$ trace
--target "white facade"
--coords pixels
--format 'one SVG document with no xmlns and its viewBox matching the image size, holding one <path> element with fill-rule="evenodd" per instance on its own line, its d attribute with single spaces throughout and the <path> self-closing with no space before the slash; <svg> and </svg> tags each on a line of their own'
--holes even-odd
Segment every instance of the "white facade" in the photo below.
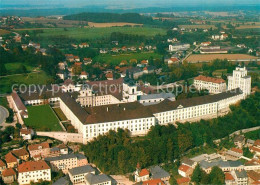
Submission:
<svg viewBox="0 0 260 185">
<path fill-rule="evenodd" d="M 208 93 L 212 93 L 214 94 L 224 92 L 226 89 L 226 85 L 225 81 L 221 82 L 223 81 L 216 82 L 212 81 L 200 80 L 195 78 L 194 81 L 194 85 L 196 89 L 201 90 L 206 89 L 210 92 Z"/>
<path fill-rule="evenodd" d="M 30 182 L 37 182 L 41 180 L 46 181 L 51 181 L 51 169 L 46 169 L 42 170 L 38 170 L 25 172 L 21 173 L 19 171 L 18 176 L 18 183 L 21 185 L 26 184 L 30 184 Z"/>
<path fill-rule="evenodd" d="M 180 44 L 178 45 L 169 45 L 169 49 L 170 53 L 171 51 L 175 51 L 186 50 L 190 48 L 190 44 Z"/>
<path fill-rule="evenodd" d="M 247 69 L 244 67 L 235 67 L 237 68 L 233 71 L 233 75 L 232 76 L 228 76 L 228 90 L 231 90 L 236 88 L 240 88 L 243 92 L 246 95 L 250 95 L 251 91 L 251 77 L 247 75 Z"/>
</svg>

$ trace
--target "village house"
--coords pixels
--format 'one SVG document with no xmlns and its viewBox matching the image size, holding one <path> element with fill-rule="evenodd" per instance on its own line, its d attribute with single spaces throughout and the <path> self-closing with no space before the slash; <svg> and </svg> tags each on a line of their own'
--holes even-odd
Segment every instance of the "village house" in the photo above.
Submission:
<svg viewBox="0 0 260 185">
<path fill-rule="evenodd" d="M 243 150 L 238 148 L 232 148 L 232 149 L 227 151 L 225 154 L 227 160 L 238 160 L 242 155 L 243 157 Z"/>
<path fill-rule="evenodd" d="M 26 128 L 22 128 L 21 130 L 20 128 L 20 135 L 23 139 L 24 140 L 31 140 L 34 134 L 34 133 L 33 129 Z"/>
<path fill-rule="evenodd" d="M 20 149 L 15 149 L 11 151 L 12 154 L 21 160 L 27 161 L 29 158 L 29 154 L 26 149 L 22 149 L 24 148 Z"/>
<path fill-rule="evenodd" d="M 78 167 L 77 161 L 77 157 L 76 155 L 72 153 L 72 154 L 61 155 L 56 157 L 51 157 L 45 158 L 45 161 L 49 162 L 53 171 L 57 171 L 62 170 L 66 175 L 68 172 L 68 170 L 73 168 Z"/>
<path fill-rule="evenodd" d="M 2 171 L 6 169 L 6 165 L 4 161 L 0 159 L 0 177 L 2 175 Z"/>
<path fill-rule="evenodd" d="M 252 153 L 253 152 L 258 156 L 260 156 L 260 139 L 259 139 L 255 141 L 253 145 L 254 146 L 249 147 L 249 149 Z"/>
<path fill-rule="evenodd" d="M 30 145 L 28 146 L 28 150 L 30 154 L 30 155 L 32 158 L 37 157 L 41 156 L 39 157 L 44 158 L 49 155 L 50 151 L 50 148 L 49 143 L 45 142 L 43 143 Z"/>
<path fill-rule="evenodd" d="M 189 185 L 190 183 L 190 178 L 186 177 L 181 177 L 183 178 L 179 178 L 176 180 L 178 185 Z"/>
<path fill-rule="evenodd" d="M 92 59 L 90 58 L 83 58 L 83 63 L 84 65 L 88 65 L 92 63 Z"/>
<path fill-rule="evenodd" d="M 7 168 L 16 168 L 18 166 L 19 162 L 19 158 L 15 157 L 10 151 L 9 153 L 5 155 L 5 159 L 7 166 Z"/>
<path fill-rule="evenodd" d="M 45 161 L 28 161 L 19 165 L 17 171 L 18 169 L 18 183 L 21 185 L 26 184 L 30 184 L 30 182 L 34 182 L 36 183 L 40 181 L 40 180 L 45 181 L 51 181 L 51 169 Z"/>
<path fill-rule="evenodd" d="M 231 171 L 231 175 L 234 177 L 236 184 L 237 185 L 244 185 L 248 184 L 248 178 L 247 174 L 245 170 L 233 170 L 235 171 Z"/>
<path fill-rule="evenodd" d="M 140 169 L 138 166 L 137 169 L 134 175 L 135 177 L 135 181 L 138 182 L 142 181 L 146 181 L 150 179 L 150 174 L 148 170 L 146 169 Z"/>
<path fill-rule="evenodd" d="M 201 46 L 208 46 L 212 43 L 209 41 L 207 42 L 203 42 L 202 41 Z"/>
<path fill-rule="evenodd" d="M 16 173 L 14 169 L 12 168 L 9 168 L 5 169 L 2 173 L 2 181 L 3 179 L 4 183 L 9 184 L 13 183 L 16 179 L 17 175 L 16 177 Z"/>
<path fill-rule="evenodd" d="M 88 79 L 88 73 L 87 73 L 84 71 L 82 71 L 79 77 L 81 78 L 79 79 Z"/>
<path fill-rule="evenodd" d="M 260 173 L 252 170 L 248 171 L 247 170 L 248 182 L 250 184 L 260 184 Z"/>
<path fill-rule="evenodd" d="M 104 76 L 108 79 L 106 80 L 113 80 L 114 79 L 113 74 L 114 73 L 108 73 Z"/>
<path fill-rule="evenodd" d="M 226 172 L 225 175 L 225 184 L 228 185 L 235 185 L 236 183 L 234 178 L 231 174 L 230 172 Z"/>
<path fill-rule="evenodd" d="M 179 63 L 179 59 L 176 57 L 172 57 L 166 60 L 168 64 L 169 65 L 178 64 Z"/>
<path fill-rule="evenodd" d="M 165 185 L 165 183 L 160 179 L 151 179 L 153 180 L 149 180 L 142 182 L 142 185 Z"/>
<path fill-rule="evenodd" d="M 79 153 L 75 153 L 75 154 L 77 158 L 77 166 L 79 167 L 80 166 L 84 166 L 88 164 L 88 160 L 87 160 L 86 156 L 82 155 L 84 154 Z"/>
<path fill-rule="evenodd" d="M 84 166 L 76 167 L 68 170 L 68 174 L 72 183 L 74 184 L 83 183 L 85 182 L 85 175 L 88 175 L 86 174 L 91 173 L 95 175 L 96 171 L 91 165 L 86 165 Z"/>
<path fill-rule="evenodd" d="M 188 177 L 193 173 L 193 169 L 190 167 L 185 165 L 181 165 L 178 169 L 178 173 L 182 176 L 184 177 Z"/>
<path fill-rule="evenodd" d="M 239 148 L 242 148 L 245 143 L 245 137 L 242 135 L 237 135 L 233 138 L 235 139 L 233 140 L 235 145 Z"/>
<path fill-rule="evenodd" d="M 78 45 L 80 48 L 84 48 L 89 47 L 89 44 L 87 43 L 82 43 Z"/>
<path fill-rule="evenodd" d="M 107 175 L 103 174 L 96 175 L 91 173 L 87 173 L 89 174 L 85 175 L 85 181 L 86 185 L 111 185 L 112 183 L 111 177 L 110 179 Z"/>
</svg>

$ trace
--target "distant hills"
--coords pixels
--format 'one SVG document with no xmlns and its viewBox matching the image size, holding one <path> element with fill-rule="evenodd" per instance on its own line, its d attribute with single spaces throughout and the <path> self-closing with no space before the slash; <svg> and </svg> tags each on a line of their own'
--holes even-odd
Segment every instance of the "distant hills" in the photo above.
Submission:
<svg viewBox="0 0 260 185">
<path fill-rule="evenodd" d="M 108 22 L 121 22 L 136 23 L 143 24 L 147 23 L 148 24 L 152 22 L 153 21 L 151 17 L 144 16 L 137 13 L 125 13 L 121 14 L 113 13 L 81 13 L 72 15 L 64 16 L 63 19 L 66 20 L 75 20 L 84 21 L 101 23 Z"/>
<path fill-rule="evenodd" d="M 202 5 L 186 6 L 176 6 L 167 8 L 157 7 L 138 8 L 130 9 L 108 9 L 107 7 L 103 6 L 87 6 L 80 8 L 44 8 L 33 8 L 29 6 L 28 7 L 24 6 L 17 7 L 13 6 L 12 7 L 8 6 L 1 6 L 0 9 L 0 16 L 10 15 L 23 16 L 42 16 L 59 15 L 63 15 L 78 14 L 83 12 L 110 13 L 121 13 L 119 14 L 128 13 L 146 13 L 169 12 L 192 11 L 239 11 L 243 10 L 248 11 L 255 11 L 259 12 L 260 8 L 260 4 L 250 5 L 236 5 L 214 6 L 206 5 L 200 4 Z"/>
</svg>

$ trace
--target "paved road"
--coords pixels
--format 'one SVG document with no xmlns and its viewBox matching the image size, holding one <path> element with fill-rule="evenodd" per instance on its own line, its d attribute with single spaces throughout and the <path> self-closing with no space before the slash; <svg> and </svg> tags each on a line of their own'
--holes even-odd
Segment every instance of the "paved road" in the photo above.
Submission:
<svg viewBox="0 0 260 185">
<path fill-rule="evenodd" d="M 5 107 L 1 106 L 0 107 L 0 124 L 1 124 L 6 121 L 4 120 L 9 116 L 9 112 L 8 111 Z"/>
</svg>

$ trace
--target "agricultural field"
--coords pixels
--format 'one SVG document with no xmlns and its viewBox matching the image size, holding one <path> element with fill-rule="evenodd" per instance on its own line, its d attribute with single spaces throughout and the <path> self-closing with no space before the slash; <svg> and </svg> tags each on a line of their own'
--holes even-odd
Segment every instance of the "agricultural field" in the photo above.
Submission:
<svg viewBox="0 0 260 185">
<path fill-rule="evenodd" d="M 49 105 L 41 105 L 39 106 L 29 106 L 27 107 L 28 113 L 28 118 L 24 119 L 26 125 L 35 129 L 39 131 L 62 131 L 62 129 L 59 123 L 59 121 L 53 111 Z"/>
<path fill-rule="evenodd" d="M 255 60 L 259 58 L 257 57 L 245 54 L 192 54 L 187 59 L 186 58 L 187 62 L 192 63 L 203 62 L 207 62 L 212 61 L 216 59 L 224 60 L 225 59 L 233 61 L 240 60 Z"/>
<path fill-rule="evenodd" d="M 153 59 L 161 59 L 162 57 L 162 55 L 156 53 L 148 52 L 144 52 L 142 53 L 137 53 L 121 54 L 117 54 L 113 55 L 109 54 L 98 55 L 98 56 L 94 58 L 94 60 L 103 63 L 108 63 L 112 64 L 117 65 L 123 60 L 125 60 L 129 62 L 132 59 L 137 59 L 135 60 L 139 61 L 147 59 L 150 59 L 148 58 L 153 57 Z"/>
<path fill-rule="evenodd" d="M 130 26 L 143 26 L 143 24 L 130 23 L 122 22 L 106 23 L 102 23 L 88 22 L 88 26 L 91 27 L 103 28 L 104 27 L 115 27 Z"/>
<path fill-rule="evenodd" d="M 46 84 L 50 79 L 51 81 L 51 77 L 48 76 L 45 72 L 41 71 L 42 72 L 24 74 L 17 74 L 4 77 L 1 77 L 0 80 L 0 93 L 9 93 L 11 92 L 11 88 L 13 84 L 23 84 L 27 85 L 32 84 Z"/>
<path fill-rule="evenodd" d="M 216 29 L 216 26 L 214 25 L 210 25 L 203 24 L 199 25 L 181 25 L 177 26 L 180 28 L 191 29 L 208 29 L 213 28 L 211 29 Z"/>
<path fill-rule="evenodd" d="M 10 32 L 10 31 L 2 29 L 0 29 L 0 35 L 3 35 L 11 33 Z"/>
<path fill-rule="evenodd" d="M 94 39 L 98 39 L 110 36 L 111 32 L 119 32 L 127 34 L 132 34 L 150 36 L 154 36 L 157 34 L 165 35 L 167 30 L 159 28 L 139 27 L 117 27 L 97 28 L 92 28 L 86 27 L 88 28 L 69 28 L 65 29 L 61 28 L 45 29 L 44 28 L 43 33 L 39 33 L 38 36 L 42 38 L 43 40 L 46 38 L 64 36 L 69 38 L 80 39 L 87 39 L 91 40 Z"/>
</svg>

